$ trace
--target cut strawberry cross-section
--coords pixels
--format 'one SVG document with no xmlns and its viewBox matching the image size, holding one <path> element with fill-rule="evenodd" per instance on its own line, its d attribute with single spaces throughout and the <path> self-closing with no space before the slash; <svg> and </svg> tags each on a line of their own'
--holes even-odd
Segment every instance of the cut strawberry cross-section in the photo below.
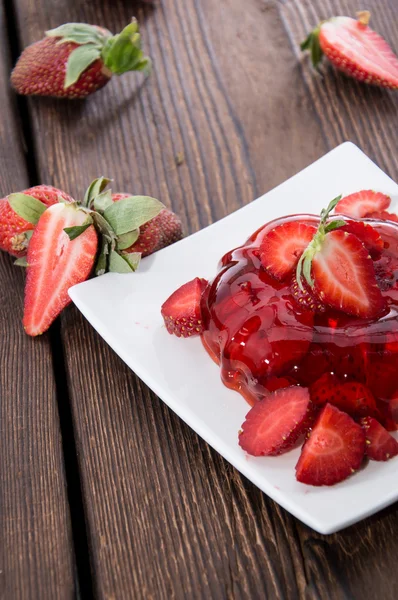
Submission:
<svg viewBox="0 0 398 600">
<path fill-rule="evenodd" d="M 260 249 L 260 256 L 262 265 L 272 276 L 281 281 L 290 273 L 292 273 L 302 253 L 316 233 L 316 228 L 299 221 L 291 221 L 278 226 L 270 231 L 263 239 Z"/>
<path fill-rule="evenodd" d="M 398 443 L 378 421 L 371 417 L 366 417 L 361 419 L 360 423 L 364 429 L 366 437 L 366 454 L 371 460 L 380 461 L 385 461 L 397 455 L 398 455 Z"/>
<path fill-rule="evenodd" d="M 307 441 L 304 445 L 296 467 L 296 477 L 298 481 L 315 486 L 332 485 L 342 481 L 360 468 L 365 452 L 365 435 L 363 429 L 349 416 L 328 403 L 320 414 Z"/>
<path fill-rule="evenodd" d="M 201 315 L 200 303 L 202 295 L 208 283 L 205 279 L 196 278 L 191 281 L 183 285 L 172 294 L 161 307 L 161 312 L 168 332 L 179 337 L 189 337 L 195 335 L 200 335 L 203 331 L 203 323 Z"/>
<path fill-rule="evenodd" d="M 311 424 L 313 416 L 313 411 L 308 389 L 294 386 L 279 389 L 255 404 L 246 416 L 239 437 L 239 443 L 243 450 L 254 456 L 274 456 L 291 449 L 296 442 L 305 432 Z"/>
<path fill-rule="evenodd" d="M 391 202 L 391 198 L 385 194 L 371 190 L 363 190 L 346 196 L 339 201 L 335 208 L 335 213 L 340 213 L 355 218 L 363 218 L 367 216 L 371 213 L 383 211 L 389 207 Z"/>
<path fill-rule="evenodd" d="M 354 235 L 362 242 L 373 260 L 377 260 L 379 258 L 384 247 L 384 242 L 377 230 L 368 223 L 361 221 L 356 221 L 348 220 L 345 226 L 341 227 L 339 231 L 345 231 Z"/>
</svg>

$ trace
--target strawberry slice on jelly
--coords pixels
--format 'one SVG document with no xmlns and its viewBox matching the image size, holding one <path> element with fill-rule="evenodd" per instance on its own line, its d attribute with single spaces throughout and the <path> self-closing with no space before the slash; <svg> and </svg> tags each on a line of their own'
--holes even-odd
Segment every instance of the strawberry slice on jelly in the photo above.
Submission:
<svg viewBox="0 0 398 600">
<path fill-rule="evenodd" d="M 383 211 L 390 207 L 391 199 L 388 195 L 372 190 L 363 190 L 346 196 L 339 201 L 335 207 L 335 212 L 356 218 L 362 218 L 367 216 L 371 213 Z"/>
<path fill-rule="evenodd" d="M 345 225 L 338 230 L 345 231 L 354 235 L 360 240 L 368 251 L 372 259 L 379 259 L 384 247 L 384 242 L 379 232 L 369 224 L 362 221 L 347 220 Z"/>
</svg>

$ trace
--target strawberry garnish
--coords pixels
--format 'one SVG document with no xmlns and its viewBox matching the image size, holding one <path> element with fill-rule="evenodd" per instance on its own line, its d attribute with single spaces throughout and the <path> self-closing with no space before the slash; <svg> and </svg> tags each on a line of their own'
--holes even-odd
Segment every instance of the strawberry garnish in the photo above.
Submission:
<svg viewBox="0 0 398 600">
<path fill-rule="evenodd" d="M 353 193 L 345 197 L 336 204 L 335 212 L 356 218 L 363 218 L 368 216 L 372 213 L 386 210 L 390 206 L 391 198 L 385 194 L 371 190 L 361 190 L 363 191 Z"/>
<path fill-rule="evenodd" d="M 380 220 L 385 220 L 389 221 L 398 222 L 398 215 L 384 210 L 380 211 L 371 212 L 366 214 L 366 218 L 368 218 Z"/>
<path fill-rule="evenodd" d="M 303 223 L 299 221 L 291 221 L 278 226 L 267 233 L 262 242 L 260 249 L 260 256 L 262 265 L 272 276 L 281 281 L 286 278 L 288 274 L 292 273 L 302 253 L 313 237 L 316 231 L 315 227 Z"/>
<path fill-rule="evenodd" d="M 239 443 L 243 450 L 254 456 L 274 456 L 291 449 L 298 439 L 308 428 L 312 420 L 313 412 L 308 389 L 295 386 L 277 390 L 262 400 L 256 403 L 246 416 L 239 437 Z"/>
<path fill-rule="evenodd" d="M 157 216 L 144 224 L 139 229 L 139 238 L 125 251 L 130 253 L 135 252 L 139 253 L 144 257 L 149 255 L 179 240 L 183 237 L 182 224 L 178 216 L 173 212 L 167 209 L 163 209 Z M 130 194 L 120 193 L 116 194 L 112 194 L 112 201 L 116 202 L 130 196 Z"/>
<path fill-rule="evenodd" d="M 345 231 L 354 235 L 360 240 L 368 251 L 373 260 L 377 260 L 379 257 L 384 247 L 384 243 L 380 235 L 376 229 L 369 224 L 362 221 L 356 221 L 348 220 L 344 226 L 339 229 L 341 231 Z"/>
<path fill-rule="evenodd" d="M 120 75 L 131 70 L 146 71 L 150 69 L 150 59 L 144 56 L 141 47 L 137 23 L 135 19 L 117 35 L 113 35 L 107 29 L 83 23 L 68 23 L 46 32 L 45 38 L 27 47 L 20 57 L 11 75 L 11 83 L 18 94 L 31 95 L 52 96 L 72 99 L 85 97 L 106 85 L 113 75 Z"/>
<path fill-rule="evenodd" d="M 172 294 L 161 307 L 161 312 L 168 332 L 179 337 L 188 337 L 196 335 L 200 335 L 203 331 L 203 323 L 200 305 L 202 295 L 208 283 L 205 279 L 196 278 L 191 281 L 183 285 Z"/>
<path fill-rule="evenodd" d="M 332 485 L 342 481 L 358 470 L 363 460 L 365 449 L 365 435 L 363 429 L 350 416 L 328 403 L 320 414 L 307 440 L 304 445 L 296 467 L 296 477 L 298 481 L 315 486 Z"/>
<path fill-rule="evenodd" d="M 27 334 L 34 336 L 42 334 L 70 301 L 68 291 L 70 287 L 87 279 L 93 269 L 97 248 L 97 235 L 93 225 L 87 223 L 87 214 L 78 208 L 76 204 L 68 204 L 60 203 L 52 206 L 45 211 L 40 218 L 30 241 L 27 256 L 28 267 L 25 294 L 25 306 L 23 323 Z M 86 229 L 72 241 L 64 228 L 80 228 Z"/>
<path fill-rule="evenodd" d="M 380 461 L 386 461 L 395 456 L 398 455 L 398 443 L 378 421 L 371 417 L 365 417 L 361 419 L 360 423 L 365 432 L 366 440 L 366 454 L 371 460 Z"/>
<path fill-rule="evenodd" d="M 290 290 L 293 296 L 298 304 L 302 309 L 309 310 L 315 313 L 322 313 L 326 311 L 326 307 L 315 293 L 311 289 L 307 283 L 303 280 L 301 287 L 299 285 L 297 281 L 296 274 L 293 274 L 291 283 Z"/>
<path fill-rule="evenodd" d="M 358 20 L 343 16 L 332 18 L 322 22 L 308 37 L 301 45 L 302 50 L 310 49 L 313 64 L 316 68 L 321 60 L 323 53 L 337 69 L 358 80 L 367 83 L 394 89 L 398 89 L 398 58 L 384 39 L 368 26 L 370 15 L 369 11 L 363 11 L 358 14 Z"/>
<path fill-rule="evenodd" d="M 23 210 L 18 213 L 13 209 L 9 200 L 18 195 L 19 205 L 21 206 L 25 205 L 25 209 L 29 211 L 29 204 L 32 198 L 43 204 L 43 209 L 60 201 L 65 202 L 73 202 L 73 199 L 66 193 L 52 186 L 40 185 L 25 190 L 17 194 L 13 194 L 8 197 L 0 199 L 0 249 L 5 251 L 18 258 L 26 255 L 30 235 L 34 228 L 34 224 L 23 218 Z"/>
</svg>

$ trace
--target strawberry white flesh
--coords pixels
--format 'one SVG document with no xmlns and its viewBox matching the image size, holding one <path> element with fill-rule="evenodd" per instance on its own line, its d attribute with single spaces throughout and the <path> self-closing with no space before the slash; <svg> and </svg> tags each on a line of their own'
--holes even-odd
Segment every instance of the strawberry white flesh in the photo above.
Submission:
<svg viewBox="0 0 398 600">
<path fill-rule="evenodd" d="M 363 190 L 349 195 L 343 198 L 338 203 L 335 208 L 335 212 L 356 218 L 363 218 L 374 212 L 378 212 L 387 210 L 391 202 L 391 198 L 385 194 L 371 190 Z"/>
<path fill-rule="evenodd" d="M 342 16 L 333 18 L 323 23 L 320 28 L 319 43 L 322 50 L 331 62 L 339 69 L 359 80 L 364 82 L 394 89 L 398 88 L 398 58 L 384 39 L 369 27 L 352 18 Z"/>
<path fill-rule="evenodd" d="M 312 270 L 315 291 L 323 303 L 351 315 L 367 318 L 375 318 L 381 314 L 384 308 L 384 300 L 377 284 L 373 263 L 366 249 L 359 239 L 352 234 L 338 230 L 327 233 L 318 252 L 314 256 L 312 263 Z"/>
<path fill-rule="evenodd" d="M 93 267 L 97 248 L 97 235 L 92 225 L 71 242 L 64 228 L 84 225 L 88 215 L 79 209 L 73 204 L 68 205 L 61 203 L 52 206 L 46 210 L 40 218 L 30 241 L 27 257 L 28 267 L 25 291 L 25 306 L 23 323 L 27 334 L 34 336 L 39 335 L 46 331 L 65 306 L 71 302 L 67 292 L 70 287 L 87 279 Z"/>
</svg>

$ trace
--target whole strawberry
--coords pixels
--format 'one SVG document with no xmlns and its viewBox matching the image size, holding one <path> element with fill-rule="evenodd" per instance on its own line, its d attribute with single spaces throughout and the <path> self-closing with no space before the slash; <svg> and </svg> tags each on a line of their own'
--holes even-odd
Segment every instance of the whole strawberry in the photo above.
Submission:
<svg viewBox="0 0 398 600">
<path fill-rule="evenodd" d="M 20 94 L 59 97 L 73 99 L 86 97 L 106 85 L 114 74 L 119 75 L 131 70 L 149 71 L 151 63 L 149 58 L 144 55 L 141 49 L 137 20 L 134 20 L 118 34 L 113 36 L 107 29 L 82 23 L 70 23 L 46 32 L 46 37 L 26 48 L 20 57 L 11 75 L 11 82 L 15 90 Z"/>
<path fill-rule="evenodd" d="M 0 199 L 0 249 L 5 251 L 14 256 L 19 258 L 26 255 L 30 235 L 34 228 L 34 224 L 24 219 L 21 215 L 24 211 L 18 213 L 12 208 L 11 204 L 15 200 L 19 201 L 19 205 L 25 205 L 25 210 L 32 210 L 31 204 L 35 205 L 35 202 L 31 200 L 33 198 L 48 207 L 60 201 L 67 202 L 73 202 L 73 198 L 61 190 L 51 186 L 44 185 L 40 185 L 25 190 L 18 194 L 13 194 L 4 198 Z"/>
<path fill-rule="evenodd" d="M 130 252 L 136 252 L 141 253 L 142 257 L 147 256 L 183 238 L 182 225 L 181 221 L 177 215 L 168 209 L 162 209 L 158 215 L 140 227 L 139 236 L 136 242 L 125 251 Z M 111 199 L 115 202 L 128 197 L 130 194 L 113 194 Z"/>
<path fill-rule="evenodd" d="M 320 23 L 318 27 L 313 30 L 301 45 L 302 50 L 310 50 L 312 61 L 315 67 L 319 64 L 324 54 L 337 69 L 362 82 L 398 90 L 398 58 L 384 39 L 368 26 L 370 14 L 367 10 L 358 13 L 358 20 L 343 16 L 331 18 Z"/>
</svg>

